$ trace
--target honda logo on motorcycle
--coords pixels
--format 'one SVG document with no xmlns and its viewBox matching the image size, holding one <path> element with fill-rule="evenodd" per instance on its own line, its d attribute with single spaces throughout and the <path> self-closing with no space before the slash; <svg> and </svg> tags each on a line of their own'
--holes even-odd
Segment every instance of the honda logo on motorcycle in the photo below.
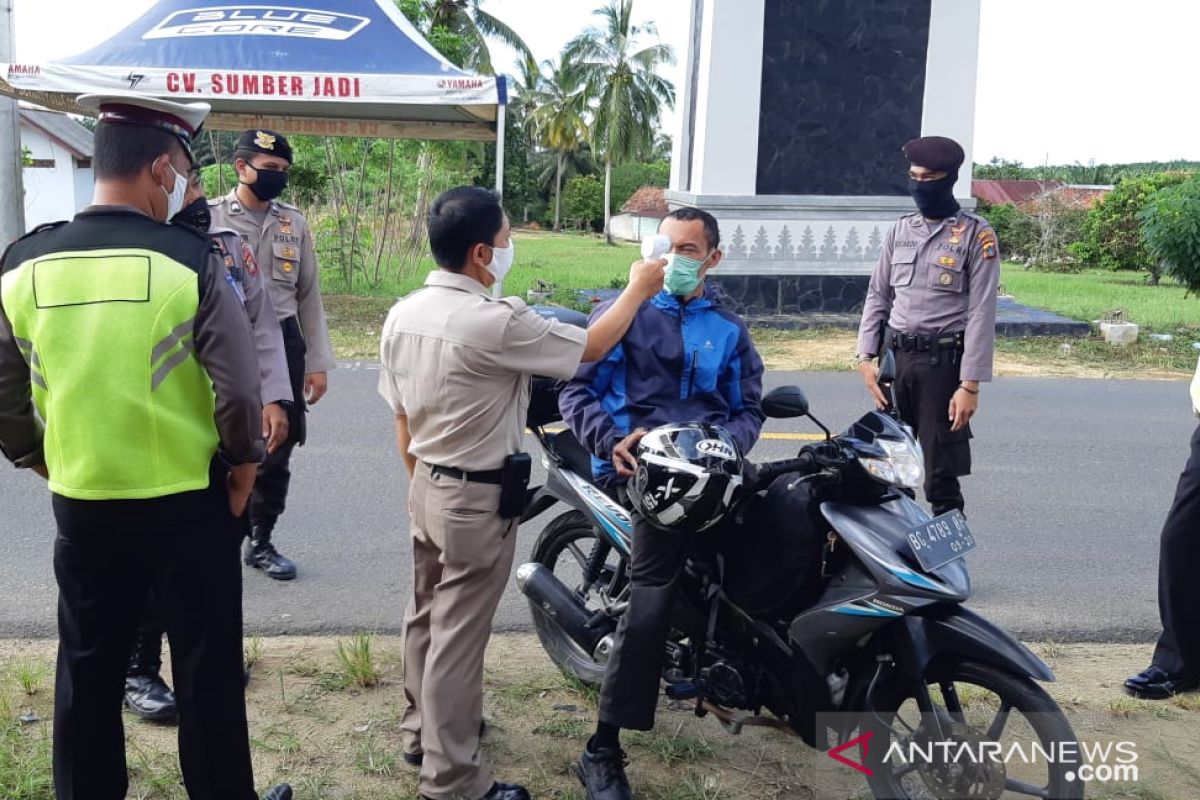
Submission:
<svg viewBox="0 0 1200 800">
<path fill-rule="evenodd" d="M 143 39 L 237 35 L 283 36 L 288 37 L 342 41 L 349 39 L 369 24 L 370 20 L 361 16 L 321 10 L 264 5 L 201 7 L 172 13 L 156 26 L 143 35 Z"/>
</svg>

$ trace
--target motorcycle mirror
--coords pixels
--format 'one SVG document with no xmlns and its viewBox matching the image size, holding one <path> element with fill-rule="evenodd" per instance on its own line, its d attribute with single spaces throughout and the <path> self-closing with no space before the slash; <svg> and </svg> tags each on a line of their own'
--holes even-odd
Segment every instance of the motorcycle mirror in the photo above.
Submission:
<svg viewBox="0 0 1200 800">
<path fill-rule="evenodd" d="M 792 385 L 779 387 L 771 391 L 763 398 L 762 405 L 763 413 L 770 418 L 783 419 L 808 416 L 809 406 L 806 396 L 800 387 Z"/>
<path fill-rule="evenodd" d="M 896 373 L 896 364 L 894 352 L 889 349 L 884 352 L 880 359 L 878 379 L 878 384 L 890 384 L 895 381 Z"/>
</svg>

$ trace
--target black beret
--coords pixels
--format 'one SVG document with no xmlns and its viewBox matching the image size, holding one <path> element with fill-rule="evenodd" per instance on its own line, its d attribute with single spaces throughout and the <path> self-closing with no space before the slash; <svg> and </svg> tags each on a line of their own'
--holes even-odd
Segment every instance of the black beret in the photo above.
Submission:
<svg viewBox="0 0 1200 800">
<path fill-rule="evenodd" d="M 950 138 L 939 136 L 928 136 L 910 140 L 903 147 L 903 155 L 913 165 L 936 171 L 952 173 L 957 172 L 965 160 L 964 150 L 957 142 Z"/>
<path fill-rule="evenodd" d="M 249 151 L 284 158 L 290 165 L 293 160 L 293 153 L 287 138 L 283 135 L 273 131 L 262 129 L 251 129 L 243 132 L 239 137 L 236 149 Z"/>
</svg>

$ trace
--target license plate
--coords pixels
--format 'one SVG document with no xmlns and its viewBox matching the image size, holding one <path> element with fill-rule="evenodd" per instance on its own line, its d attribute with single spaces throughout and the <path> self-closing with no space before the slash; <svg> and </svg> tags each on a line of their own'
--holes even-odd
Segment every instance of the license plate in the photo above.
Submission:
<svg viewBox="0 0 1200 800">
<path fill-rule="evenodd" d="M 964 517 L 960 511 L 954 510 L 917 526 L 908 532 L 907 537 L 913 554 L 924 571 L 928 572 L 933 571 L 975 550 L 977 546 Z"/>
</svg>

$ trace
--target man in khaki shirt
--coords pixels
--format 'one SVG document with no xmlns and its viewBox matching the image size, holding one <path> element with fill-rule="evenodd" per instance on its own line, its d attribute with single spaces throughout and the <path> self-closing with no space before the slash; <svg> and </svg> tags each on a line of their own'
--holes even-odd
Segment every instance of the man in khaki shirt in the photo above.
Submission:
<svg viewBox="0 0 1200 800">
<path fill-rule="evenodd" d="M 290 459 L 295 446 L 305 444 L 305 403 L 316 404 L 327 391 L 327 372 L 335 367 L 319 286 L 319 270 L 311 232 L 305 219 L 295 207 L 276 199 L 286 187 L 293 152 L 285 136 L 265 129 L 242 132 L 233 155 L 239 183 L 230 194 L 209 202 L 214 227 L 232 229 L 248 244 L 259 266 L 283 334 L 293 399 L 289 406 L 289 432 L 287 442 L 266 456 L 257 480 L 249 514 L 250 538 L 243 561 L 279 581 L 296 577 L 296 565 L 277 551 L 271 540 L 277 520 L 284 512 L 290 480 Z"/>
<path fill-rule="evenodd" d="M 619 342 L 642 304 L 662 289 L 664 261 L 638 262 L 631 269 L 629 285 L 611 308 L 586 331 L 540 317 L 517 298 L 494 299 L 487 290 L 511 268 L 514 253 L 509 223 L 497 198 L 486 190 L 464 186 L 437 197 L 428 216 L 431 251 L 441 269 L 430 274 L 424 288 L 395 304 L 382 333 L 379 391 L 394 411 L 398 445 L 411 480 L 409 500 L 413 546 L 413 590 L 405 620 L 404 684 L 408 705 L 400 725 L 406 734 L 405 761 L 421 767 L 420 792 L 431 800 L 527 800 L 525 788 L 496 782 L 480 753 L 483 658 L 496 608 L 512 567 L 518 518 L 500 516 L 501 486 L 506 471 L 521 469 L 512 457 L 521 449 L 532 374 L 570 379 L 582 361 L 599 360 Z"/>
</svg>

